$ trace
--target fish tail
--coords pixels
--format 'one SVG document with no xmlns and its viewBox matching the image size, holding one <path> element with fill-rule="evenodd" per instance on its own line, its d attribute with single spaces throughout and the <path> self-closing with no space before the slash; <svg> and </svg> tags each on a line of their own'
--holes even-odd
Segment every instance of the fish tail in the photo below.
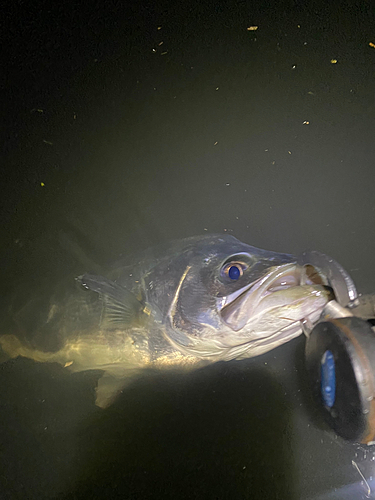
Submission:
<svg viewBox="0 0 375 500">
<path fill-rule="evenodd" d="M 40 351 L 32 348 L 12 334 L 8 334 L 0 336 L 0 345 L 3 352 L 10 358 L 15 358 L 21 356 L 32 359 L 35 361 L 43 362 L 51 360 L 51 354 L 46 352 Z"/>
</svg>

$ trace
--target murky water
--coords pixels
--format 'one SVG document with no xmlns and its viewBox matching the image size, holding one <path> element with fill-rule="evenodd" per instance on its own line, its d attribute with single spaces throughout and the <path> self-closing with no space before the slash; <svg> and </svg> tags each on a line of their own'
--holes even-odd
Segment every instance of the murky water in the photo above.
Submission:
<svg viewBox="0 0 375 500">
<path fill-rule="evenodd" d="M 7 7 L 3 31 L 6 62 L 2 88 L 4 139 L 2 167 L 1 296 L 2 309 L 25 302 L 39 286 L 90 270 L 118 257 L 168 240 L 208 232 L 230 232 L 243 241 L 260 248 L 295 253 L 311 247 L 333 256 L 350 272 L 361 292 L 374 291 L 375 240 L 374 159 L 374 83 L 373 12 L 364 2 L 361 11 L 347 5 L 340 9 L 261 8 L 243 2 L 231 5 L 189 3 L 183 6 L 167 3 L 103 5 L 102 9 L 16 5 Z M 19 359 L 0 365 L 0 486 L 3 498 L 281 498 L 341 498 L 350 490 L 351 498 L 367 498 L 374 467 L 373 453 L 343 442 L 322 427 L 310 402 L 303 366 L 303 337 L 260 358 L 214 366 L 186 376 L 146 375 L 127 388 L 114 406 L 103 412 L 94 407 L 95 374 L 70 375 L 62 368 Z"/>
</svg>

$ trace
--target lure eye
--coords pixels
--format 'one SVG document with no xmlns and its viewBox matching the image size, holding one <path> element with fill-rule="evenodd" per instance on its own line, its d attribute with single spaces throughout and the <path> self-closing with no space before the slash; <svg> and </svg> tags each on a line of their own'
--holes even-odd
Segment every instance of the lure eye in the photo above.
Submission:
<svg viewBox="0 0 375 500">
<path fill-rule="evenodd" d="M 233 281 L 235 281 L 239 279 L 239 278 L 243 276 L 244 271 L 246 268 L 244 264 L 237 262 L 231 262 L 227 264 L 222 268 L 222 275 L 228 278 Z"/>
</svg>

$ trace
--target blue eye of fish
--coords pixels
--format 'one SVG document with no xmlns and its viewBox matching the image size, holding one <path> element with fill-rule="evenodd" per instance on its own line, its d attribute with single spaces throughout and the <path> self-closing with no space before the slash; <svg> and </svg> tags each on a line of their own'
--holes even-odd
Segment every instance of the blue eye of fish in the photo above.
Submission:
<svg viewBox="0 0 375 500">
<path fill-rule="evenodd" d="M 238 266 L 234 265 L 236 266 L 231 266 L 228 270 L 228 276 L 233 280 L 237 280 L 241 276 L 241 272 Z"/>
<path fill-rule="evenodd" d="M 229 278 L 230 280 L 235 281 L 242 277 L 244 271 L 246 267 L 242 264 L 237 262 L 233 262 L 226 264 L 222 269 L 222 275 Z"/>
</svg>

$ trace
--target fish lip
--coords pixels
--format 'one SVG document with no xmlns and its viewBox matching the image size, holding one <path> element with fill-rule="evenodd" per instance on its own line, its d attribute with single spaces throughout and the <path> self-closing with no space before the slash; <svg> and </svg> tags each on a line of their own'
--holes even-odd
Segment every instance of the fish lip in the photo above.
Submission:
<svg viewBox="0 0 375 500">
<path fill-rule="evenodd" d="M 301 266 L 295 263 L 291 263 L 275 267 L 275 271 L 269 273 L 269 269 L 262 277 L 231 294 L 220 299 L 220 303 L 218 309 L 221 311 L 227 307 L 240 301 L 244 297 L 257 291 L 258 289 L 257 298 L 262 299 L 267 295 L 276 291 L 289 288 L 292 286 L 296 286 L 301 284 Z M 272 289 L 272 284 L 278 280 L 291 275 L 294 271 L 295 274 L 296 282 L 288 286 L 281 286 L 277 289 Z"/>
<path fill-rule="evenodd" d="M 309 277 L 305 266 L 302 266 L 297 262 L 275 266 L 273 271 L 268 270 L 262 277 L 239 290 L 221 299 L 218 305 L 218 312 L 223 322 L 233 330 L 238 331 L 244 327 L 247 321 L 244 319 L 251 317 L 261 301 L 267 296 L 276 292 L 286 290 L 293 287 L 307 285 L 320 285 L 324 286 L 324 276 L 317 272 L 316 277 L 311 278 Z M 247 314 L 239 321 L 237 314 L 244 305 L 245 301 Z"/>
</svg>

